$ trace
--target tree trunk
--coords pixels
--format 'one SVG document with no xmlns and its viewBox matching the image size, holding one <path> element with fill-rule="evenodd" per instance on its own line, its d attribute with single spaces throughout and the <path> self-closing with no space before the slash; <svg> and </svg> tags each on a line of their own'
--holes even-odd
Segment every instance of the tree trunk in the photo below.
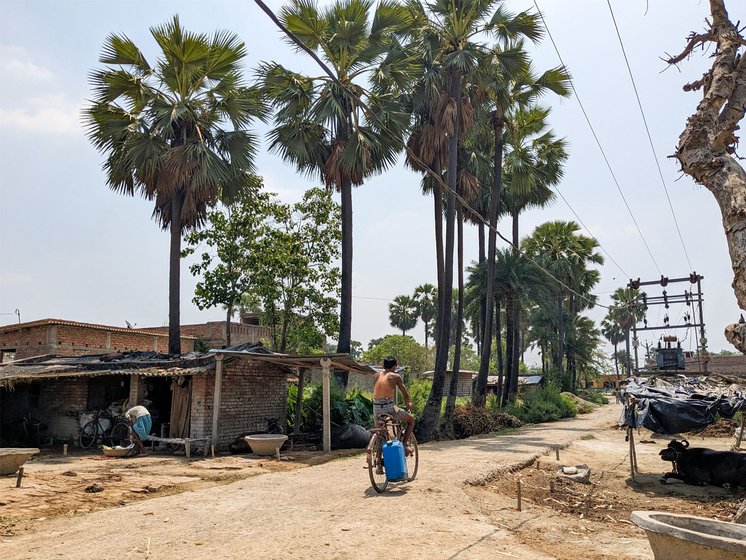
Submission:
<svg viewBox="0 0 746 560">
<path fill-rule="evenodd" d="M 630 377 L 631 369 L 631 364 L 630 341 L 630 328 L 626 328 L 625 331 L 626 355 L 625 358 L 625 367 L 628 379 Z"/>
<path fill-rule="evenodd" d="M 685 91 L 702 89 L 703 97 L 694 113 L 688 120 L 675 154 L 684 171 L 713 194 L 720 208 L 734 275 L 732 286 L 740 309 L 746 309 L 746 173 L 735 157 L 735 148 L 739 142 L 735 132 L 746 111 L 746 59 L 740 51 L 745 41 L 736 26 L 730 21 L 723 0 L 710 0 L 712 22 L 706 34 L 690 34 L 688 45 L 681 54 L 668 60 L 669 64 L 677 64 L 689 56 L 694 49 L 713 41 L 718 47 L 712 50 L 714 61 L 711 69 L 699 80 L 684 87 Z M 741 353 L 746 353 L 746 324 L 736 324 L 726 327 L 726 337 Z"/>
<path fill-rule="evenodd" d="M 508 398 L 512 401 L 517 391 L 519 364 L 519 358 L 521 351 L 520 312 L 520 304 L 519 295 L 516 289 L 514 293 L 512 315 L 513 313 L 513 342 L 511 362 L 510 383 Z M 515 210 L 512 213 L 512 234 L 513 252 L 517 254 L 520 242 L 519 235 L 519 212 Z"/>
<path fill-rule="evenodd" d="M 181 253 L 181 237 L 182 233 L 181 214 L 184 198 L 184 191 L 179 191 L 171 200 L 170 245 L 169 288 L 169 339 L 168 346 L 170 355 L 181 355 L 180 327 L 180 275 Z"/>
<path fill-rule="evenodd" d="M 233 305 L 229 304 L 227 307 L 226 318 L 226 346 L 227 348 L 231 347 L 231 320 L 233 312 Z"/>
<path fill-rule="evenodd" d="M 351 348 L 352 295 L 353 233 L 352 186 L 350 179 L 344 178 L 341 187 L 342 242 L 341 261 L 341 291 L 340 328 L 337 349 L 337 353 L 349 353 Z M 343 388 L 347 388 L 348 372 L 343 370 L 335 370 L 334 375 L 337 381 Z"/>
<path fill-rule="evenodd" d="M 563 301 L 562 291 L 558 291 L 555 296 L 556 300 L 557 320 L 557 332 L 556 351 L 553 352 L 554 364 L 553 364 L 558 376 L 561 376 L 563 369 L 564 345 L 564 324 Z"/>
<path fill-rule="evenodd" d="M 482 333 L 482 353 L 480 357 L 480 367 L 477 382 L 476 391 L 472 398 L 474 405 L 484 406 L 486 399 L 486 390 L 491 354 L 492 326 L 492 300 L 494 292 L 495 275 L 496 235 L 497 218 L 500 199 L 503 150 L 503 137 L 504 119 L 496 113 L 493 116 L 493 125 L 495 144 L 495 151 L 493 155 L 493 181 L 488 220 L 489 224 L 487 252 L 487 276 L 485 286 L 486 300 L 484 329 Z"/>
<path fill-rule="evenodd" d="M 479 332 L 476 338 L 477 352 L 481 359 L 482 347 L 484 343 L 483 337 L 487 311 L 487 307 L 486 300 L 488 296 L 485 290 L 480 296 Z M 478 262 L 481 267 L 486 260 L 485 247 L 485 228 L 483 223 L 479 222 L 477 226 L 478 236 Z"/>
<path fill-rule="evenodd" d="M 461 108 L 461 83 L 460 76 L 455 70 L 451 70 L 449 92 L 456 105 L 453 126 L 453 133 L 449 136 L 448 149 L 447 182 L 449 189 L 446 200 L 446 228 L 443 279 L 443 285 L 439 292 L 441 296 L 438 317 L 438 339 L 435 368 L 432 387 L 418 427 L 418 438 L 423 441 L 427 441 L 437 436 L 447 366 L 450 337 L 450 321 L 453 281 L 453 263 L 455 212 L 455 194 L 457 186 L 459 125 Z"/>
<path fill-rule="evenodd" d="M 498 298 L 495 298 L 495 337 L 497 357 L 497 368 L 500 379 L 502 379 L 504 364 L 504 360 L 502 346 L 502 341 L 501 337 L 502 333 L 501 306 Z"/>
<path fill-rule="evenodd" d="M 436 183 L 433 187 L 434 205 L 434 223 L 435 227 L 437 280 L 438 292 L 437 291 L 438 312 L 440 312 L 442 303 L 444 280 L 444 255 L 443 232 L 443 208 L 442 189 L 440 185 Z M 439 337 L 440 320 L 436 320 L 433 339 L 436 346 L 436 354 Z"/>
<path fill-rule="evenodd" d="M 512 384 L 512 378 L 514 354 L 515 335 L 513 305 L 515 304 L 513 291 L 509 289 L 506 299 L 506 362 L 504 383 L 503 392 L 503 402 L 508 402 L 509 397 Z"/>
<path fill-rule="evenodd" d="M 463 325 L 464 280 L 463 271 L 464 267 L 463 258 L 463 214 L 461 205 L 459 202 L 456 220 L 457 220 L 457 232 L 458 236 L 457 257 L 458 298 L 456 336 L 451 380 L 444 414 L 446 427 L 449 431 L 449 436 L 453 438 L 453 428 L 452 421 L 454 412 L 460 374 L 460 369 L 461 347 L 463 335 L 462 331 Z"/>
<path fill-rule="evenodd" d="M 618 384 L 619 387 L 620 385 L 621 379 L 619 375 L 618 356 L 618 345 L 615 341 L 614 346 L 614 354 L 615 372 Z"/>
</svg>

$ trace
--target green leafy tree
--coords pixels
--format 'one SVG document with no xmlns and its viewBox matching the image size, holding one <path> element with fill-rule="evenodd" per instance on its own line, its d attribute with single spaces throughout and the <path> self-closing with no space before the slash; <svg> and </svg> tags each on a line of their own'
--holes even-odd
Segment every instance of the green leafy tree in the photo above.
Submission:
<svg viewBox="0 0 746 560">
<path fill-rule="evenodd" d="M 160 58 L 152 66 L 133 41 L 124 35 L 107 36 L 99 61 L 108 67 L 90 74 L 94 95 L 92 104 L 84 112 L 87 134 L 96 148 L 107 156 L 104 166 L 110 188 L 125 195 L 140 195 L 155 202 L 153 216 L 161 227 L 170 231 L 169 318 L 169 353 L 180 354 L 180 262 L 182 233 L 204 223 L 210 206 L 219 199 L 228 200 L 249 184 L 257 141 L 246 129 L 253 119 L 265 113 L 257 89 L 242 84 L 241 65 L 246 53 L 245 44 L 233 33 L 221 30 L 211 36 L 185 31 L 176 16 L 168 23 L 149 29 L 161 51 Z"/>
<path fill-rule="evenodd" d="M 394 298 L 393 302 L 389 304 L 389 316 L 390 324 L 402 331 L 402 335 L 406 335 L 406 331 L 410 330 L 415 327 L 418 319 L 418 313 L 416 301 L 410 296 L 401 295 Z"/>
<path fill-rule="evenodd" d="M 408 117 L 399 106 L 401 87 L 410 81 L 409 75 L 415 67 L 410 56 L 401 48 L 397 38 L 411 25 L 408 14 L 394 2 L 383 0 L 373 9 L 373 0 L 339 0 L 320 10 L 315 0 L 291 0 L 281 11 L 279 19 L 308 48 L 318 53 L 334 74 L 336 81 L 323 73 L 313 77 L 293 72 L 276 63 L 262 64 L 260 74 L 265 94 L 276 111 L 274 128 L 269 135 L 270 149 L 305 173 L 320 176 L 327 187 L 340 191 L 342 212 L 341 304 L 337 352 L 349 352 L 351 343 L 353 238 L 352 187 L 362 185 L 368 177 L 383 171 L 395 162 L 401 144 L 396 138 L 408 124 Z M 364 100 L 380 119 L 370 119 L 356 98 Z M 392 132 L 382 132 L 381 124 Z"/>
<path fill-rule="evenodd" d="M 188 232 L 184 239 L 186 246 L 182 253 L 182 258 L 194 254 L 201 248 L 207 249 L 202 252 L 198 261 L 190 266 L 190 272 L 201 279 L 197 284 L 193 301 L 201 310 L 222 305 L 226 310 L 226 345 L 231 347 L 231 335 L 230 322 L 235 310 L 244 305 L 252 287 L 251 274 L 260 258 L 256 253 L 257 240 L 266 235 L 271 209 L 270 195 L 260 192 L 261 182 L 259 178 L 255 178 L 253 188 L 241 191 L 231 205 L 209 212 L 207 216 L 208 228 Z"/>
<path fill-rule="evenodd" d="M 339 254 L 340 226 L 340 210 L 331 193 L 322 188 L 308 189 L 301 201 L 293 205 L 276 204 L 272 215 L 273 224 L 256 244 L 257 265 L 253 272 L 253 291 L 263 307 L 263 319 L 271 328 L 274 348 L 282 353 L 289 349 L 306 352 L 323 346 L 326 337 L 337 331 L 338 321 L 339 269 L 333 265 Z"/>
<path fill-rule="evenodd" d="M 363 354 L 363 360 L 369 363 L 378 364 L 382 364 L 384 358 L 390 355 L 396 357 L 398 364 L 402 366 L 408 366 L 411 373 L 415 374 L 422 373 L 430 368 L 430 363 L 428 359 L 426 349 L 421 345 L 412 337 L 408 335 L 387 335 L 381 339 L 378 343 Z"/>
</svg>

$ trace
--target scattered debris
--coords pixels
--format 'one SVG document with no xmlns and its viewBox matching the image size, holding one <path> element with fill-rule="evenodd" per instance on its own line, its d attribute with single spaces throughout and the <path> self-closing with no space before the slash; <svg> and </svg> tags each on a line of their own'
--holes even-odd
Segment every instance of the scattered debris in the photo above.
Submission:
<svg viewBox="0 0 746 560">
<path fill-rule="evenodd" d="M 104 488 L 101 484 L 95 483 L 85 488 L 85 492 L 88 493 L 96 493 L 101 492 L 105 489 Z"/>
</svg>

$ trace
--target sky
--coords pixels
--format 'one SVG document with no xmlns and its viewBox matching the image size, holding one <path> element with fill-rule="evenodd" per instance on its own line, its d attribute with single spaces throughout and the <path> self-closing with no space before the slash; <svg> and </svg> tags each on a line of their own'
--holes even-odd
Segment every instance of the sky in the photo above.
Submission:
<svg viewBox="0 0 746 560">
<path fill-rule="evenodd" d="M 246 79 L 251 79 L 260 61 L 277 61 L 297 71 L 319 73 L 311 61 L 288 46 L 279 32 L 251 0 L 98 2 L 93 0 L 3 0 L 0 34 L 0 147 L 0 325 L 50 318 L 124 326 L 126 321 L 141 327 L 168 324 L 168 236 L 151 220 L 152 203 L 108 190 L 102 167 L 103 157 L 90 145 L 81 124 L 80 113 L 92 96 L 88 76 L 95 67 L 107 34 L 126 33 L 152 61 L 157 53 L 148 29 L 178 14 L 187 30 L 210 33 L 220 28 L 236 32 L 247 44 Z M 671 154 L 701 94 L 683 92 L 682 85 L 700 78 L 712 59 L 699 51 L 675 69 L 661 59 L 682 50 L 688 33 L 703 31 L 709 6 L 705 0 L 610 0 L 658 160 L 653 154 L 607 1 L 598 0 L 506 0 L 511 11 L 540 8 L 557 49 L 548 38 L 529 49 L 539 72 L 559 65 L 558 51 L 571 73 L 578 98 L 543 98 L 541 103 L 551 107 L 550 123 L 556 135 L 567 139 L 569 156 L 559 190 L 570 206 L 560 198 L 547 208 L 527 211 L 521 218 L 522 237 L 547 220 L 583 220 L 583 232 L 599 240 L 606 258 L 596 292 L 602 305 L 608 305 L 610 294 L 633 278 L 650 280 L 688 276 L 692 269 L 703 275 L 704 312 L 709 350 L 731 349 L 722 334 L 725 325 L 738 319 L 740 313 L 730 285 L 733 277 L 719 211 L 713 195 L 681 173 Z M 388 321 L 388 302 L 424 283 L 436 284 L 432 200 L 421 195 L 419 175 L 404 168 L 401 157 L 397 166 L 357 187 L 353 195 L 354 237 L 352 338 L 366 344 L 371 339 L 398 332 Z M 299 200 L 304 190 L 319 183 L 301 175 L 268 150 L 265 141 L 256 163 L 268 189 L 288 203 Z M 197 280 L 190 275 L 187 261 L 182 263 L 181 317 L 184 324 L 225 318 L 222 309 L 200 311 L 191 301 Z M 684 305 L 650 309 L 649 324 L 662 324 L 666 311 L 672 324 L 682 324 Z M 641 336 L 641 342 L 655 343 L 662 334 L 680 334 L 685 349 L 695 348 L 694 332 L 684 329 Z M 477 231 L 468 227 L 465 238 L 466 262 L 477 260 Z M 732 21 L 746 21 L 746 2 L 726 0 Z M 638 232 L 593 135 L 593 129 L 642 234 Z M 689 259 L 678 236 L 656 163 L 658 161 Z M 607 311 L 599 306 L 587 314 L 599 322 Z M 670 294 L 689 289 L 689 283 L 668 285 Z M 423 342 L 422 323 L 409 333 Z M 509 238 L 511 225 L 505 219 L 498 227 Z M 264 137 L 269 127 L 257 124 L 255 130 Z M 577 99 L 582 103 L 592 127 L 587 123 Z M 662 288 L 651 287 L 648 294 L 659 295 Z M 277 13 L 282 3 L 267 2 Z"/>
</svg>

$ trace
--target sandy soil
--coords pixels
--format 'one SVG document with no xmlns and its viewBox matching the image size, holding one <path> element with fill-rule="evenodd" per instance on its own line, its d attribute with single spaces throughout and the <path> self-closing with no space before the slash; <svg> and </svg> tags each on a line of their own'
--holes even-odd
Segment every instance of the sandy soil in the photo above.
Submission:
<svg viewBox="0 0 746 560">
<path fill-rule="evenodd" d="M 657 453 L 668 442 L 643 431 L 636 439 L 655 443 L 637 445 L 640 474 L 631 482 L 624 433 L 613 428 L 620 406 L 611 404 L 593 413 L 567 421 L 525 428 L 508 434 L 421 446 L 419 478 L 410 484 L 396 484 L 380 496 L 370 488 L 363 454 L 337 460 L 338 455 L 288 451 L 293 460 L 279 462 L 250 456 L 226 456 L 194 460 L 159 455 L 119 460 L 94 460 L 86 456 L 64 457 L 48 455 L 26 465 L 28 475 L 21 489 L 15 489 L 15 477 L 0 477 L 0 557 L 17 559 L 66 558 L 262 558 L 498 558 L 555 559 L 653 558 L 643 532 L 627 521 L 633 509 L 662 509 L 729 520 L 746 493 L 716 488 L 659 483 L 659 478 L 671 465 L 660 460 Z M 555 479 L 558 466 L 584 464 L 592 468 L 590 485 Z M 731 438 L 692 439 L 692 445 L 728 449 Z M 516 480 L 521 479 L 522 511 L 516 511 Z M 95 482 L 105 489 L 91 495 L 84 490 Z M 564 446 L 557 462 L 554 446 Z"/>
</svg>

